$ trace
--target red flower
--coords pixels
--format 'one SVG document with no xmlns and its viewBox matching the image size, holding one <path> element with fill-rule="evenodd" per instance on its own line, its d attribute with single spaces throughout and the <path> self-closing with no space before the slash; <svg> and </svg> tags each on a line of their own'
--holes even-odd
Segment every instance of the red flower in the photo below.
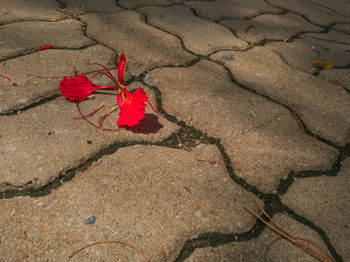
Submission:
<svg viewBox="0 0 350 262">
<path fill-rule="evenodd" d="M 63 96 L 67 99 L 71 101 L 76 101 L 80 102 L 88 98 L 95 90 L 102 89 L 111 89 L 118 90 L 118 88 L 113 86 L 98 86 L 94 87 L 89 79 L 85 76 L 81 75 L 77 75 L 76 77 L 69 77 L 71 78 L 64 77 L 64 79 L 60 81 L 60 86 L 59 88 Z"/>
<path fill-rule="evenodd" d="M 146 101 L 148 104 L 148 97 L 146 93 L 139 87 L 132 95 L 128 90 L 124 89 L 122 91 L 117 98 L 118 105 L 120 108 L 119 118 L 117 122 L 117 126 L 126 126 L 131 127 L 139 124 L 141 120 L 145 118 L 145 113 Z"/>
<path fill-rule="evenodd" d="M 93 86 L 91 81 L 85 76 L 81 75 L 77 75 L 76 77 L 72 77 L 68 78 L 66 77 L 61 81 L 60 82 L 60 86 L 59 88 L 63 96 L 67 99 L 71 101 L 78 101 L 80 102 L 84 100 L 89 96 L 95 91 L 96 87 Z"/>
</svg>

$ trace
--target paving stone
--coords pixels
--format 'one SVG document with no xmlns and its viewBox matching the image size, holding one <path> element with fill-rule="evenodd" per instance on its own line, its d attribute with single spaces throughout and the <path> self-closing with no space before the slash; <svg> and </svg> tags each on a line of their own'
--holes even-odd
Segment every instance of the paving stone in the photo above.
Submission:
<svg viewBox="0 0 350 262">
<path fill-rule="evenodd" d="M 318 32 L 322 30 L 322 28 L 309 23 L 302 17 L 296 14 L 290 13 L 288 12 L 282 15 L 268 14 L 261 15 L 249 20 L 235 20 L 231 19 L 227 20 L 224 20 L 220 23 L 232 29 L 239 38 L 246 41 L 253 43 L 257 43 L 265 39 L 274 40 L 282 40 L 287 39 L 292 36 L 302 31 L 314 31 Z"/>
<path fill-rule="evenodd" d="M 66 261 L 71 253 L 84 245 L 100 240 L 117 240 L 129 243 L 141 249 L 150 261 L 173 261 L 178 255 L 185 241 L 206 232 L 230 233 L 228 227 L 237 232 L 244 232 L 251 229 L 255 221 L 254 217 L 244 210 L 243 205 L 247 205 L 256 211 L 253 201 L 246 202 L 254 197 L 232 181 L 223 166 L 200 162 L 195 159 L 204 158 L 222 161 L 221 155 L 215 146 L 204 145 L 189 152 L 157 146 L 135 146 L 120 149 L 113 154 L 103 157 L 100 164 L 81 176 L 63 185 L 49 195 L 39 198 L 21 197 L 1 200 L 0 233 L 2 237 L 0 248 L 0 256 L 8 261 L 41 260 Z M 74 256 L 70 261 L 109 261 L 113 259 L 124 261 L 144 261 L 144 259 L 133 250 L 125 246 L 116 244 L 104 244 L 87 249 Z M 95 224 L 86 225 L 84 222 L 92 213 L 96 218 Z"/>
<path fill-rule="evenodd" d="M 134 9 L 146 6 L 168 6 L 174 3 L 171 2 L 173 1 L 167 0 L 120 0 L 118 4 L 126 8 L 133 9 Z"/>
<path fill-rule="evenodd" d="M 117 41 L 118 45 L 118 51 L 123 51 L 126 55 L 128 59 L 128 66 L 132 75 L 139 75 L 147 70 L 156 66 L 169 65 L 177 65 L 189 63 L 195 57 L 184 51 L 181 47 L 179 40 L 173 36 L 146 24 L 143 17 L 139 13 L 129 10 L 111 14 L 90 14 L 82 16 L 81 19 L 88 23 L 87 30 L 87 34 L 114 49 Z"/>
<path fill-rule="evenodd" d="M 263 47 L 256 47 L 246 52 L 219 52 L 212 57 L 218 61 L 222 61 L 222 57 L 230 55 L 234 57 L 232 61 L 224 61 L 225 65 L 229 68 L 238 82 L 248 87 L 266 95 L 290 107 L 298 113 L 309 129 L 321 136 L 338 144 L 343 145 L 350 142 L 350 119 L 346 116 L 350 111 L 350 95 L 342 88 L 332 83 L 305 73 L 286 65 L 279 56 Z"/>
<path fill-rule="evenodd" d="M 350 2 L 346 0 L 337 0 L 336 3 L 328 1 L 329 0 L 308 0 L 308 2 L 310 2 L 314 4 L 328 8 L 331 10 L 333 10 L 338 14 L 345 16 L 349 16 L 350 18 Z"/>
<path fill-rule="evenodd" d="M 94 42 L 83 35 L 82 23 L 72 19 L 54 22 L 34 21 L 25 21 L 2 26 L 1 31 L 2 37 L 0 41 L 0 60 L 2 60 L 28 52 L 32 52 L 39 49 L 42 46 L 51 45 L 56 48 L 81 48 L 86 45 L 90 45 Z"/>
<path fill-rule="evenodd" d="M 348 45 L 341 43 L 350 43 L 350 36 L 338 31 L 332 30 L 325 34 L 310 33 L 303 35 L 304 39 L 297 39 L 292 42 L 278 43 L 270 43 L 266 46 L 281 55 L 286 62 L 290 65 L 305 71 L 311 74 L 319 70 L 313 66 L 311 62 L 317 60 L 331 62 L 334 67 L 347 67 L 350 63 L 350 55 L 348 54 L 350 49 Z M 332 41 L 339 41 L 339 43 L 331 42 Z M 313 50 L 314 47 L 317 51 Z"/>
<path fill-rule="evenodd" d="M 329 238 L 331 243 L 342 257 L 344 261 L 350 261 L 350 253 L 349 249 L 350 241 L 349 237 L 350 233 L 349 225 L 350 211 L 350 196 L 349 192 L 350 184 L 350 158 L 347 158 L 344 162 L 341 170 L 336 177 L 329 177 L 325 176 L 300 179 L 296 179 L 291 186 L 286 194 L 282 198 L 282 202 L 287 205 L 300 215 L 312 221 L 317 226 L 324 230 L 326 234 Z"/>
<path fill-rule="evenodd" d="M 338 30 L 343 32 L 346 33 L 350 34 L 350 24 L 337 24 L 333 26 L 332 29 Z"/>
<path fill-rule="evenodd" d="M 116 4 L 116 1 L 112 0 L 104 0 L 100 1 L 88 0 L 62 0 L 61 2 L 65 4 L 65 8 L 68 13 L 78 14 L 79 15 L 84 13 L 95 12 L 115 12 L 123 10 L 123 9 Z"/>
<path fill-rule="evenodd" d="M 335 83 L 345 88 L 349 91 L 350 91 L 350 69 L 337 69 L 333 68 L 331 69 L 323 70 L 319 73 L 319 77 L 323 78 L 327 80 Z"/>
<path fill-rule="evenodd" d="M 266 192 L 273 191 L 278 186 L 280 179 L 287 175 L 291 170 L 318 169 L 328 168 L 337 154 L 333 149 L 322 143 L 317 142 L 313 145 L 313 138 L 306 135 L 299 127 L 293 116 L 285 108 L 262 97 L 244 90 L 230 81 L 223 67 L 208 61 L 203 61 L 190 67 L 184 68 L 166 68 L 153 70 L 147 76 L 158 79 L 156 85 L 162 93 L 164 109 L 169 113 L 211 136 L 219 138 L 232 162 L 237 175 L 244 178 L 247 182 Z"/>
<path fill-rule="evenodd" d="M 74 66 L 79 74 L 100 68 L 95 66 L 90 66 L 87 64 L 95 62 L 100 63 L 109 67 L 113 67 L 114 52 L 100 45 L 99 45 L 80 50 L 54 50 L 54 49 L 38 52 L 6 61 L 0 64 L 0 72 L 11 77 L 16 82 L 17 86 L 11 86 L 9 82 L 3 78 L 0 79 L 0 113 L 7 113 L 15 111 L 43 99 L 43 97 L 48 97 L 58 93 L 59 82 L 66 76 L 72 75 Z M 112 85 L 111 81 L 107 81 L 108 77 L 100 78 L 96 77 L 92 82 L 97 85 Z M 28 74 L 34 74 L 40 76 L 62 76 L 59 78 L 35 78 Z M 92 74 L 87 75 L 92 77 Z"/>
<path fill-rule="evenodd" d="M 22 185 L 29 181 L 33 182 L 27 187 L 39 187 L 54 179 L 62 170 L 67 170 L 78 165 L 104 148 L 117 142 L 136 141 L 160 141 L 175 131 L 177 127 L 166 120 L 160 115 L 156 115 L 148 105 L 146 109 L 146 118 L 137 126 L 130 130 L 122 128 L 118 131 L 102 133 L 99 129 L 90 125 L 83 120 L 73 120 L 72 117 L 80 116 L 74 104 L 61 97 L 42 105 L 29 109 L 17 115 L 1 116 L 0 121 L 0 163 L 1 167 L 0 182 L 0 191 L 13 188 L 7 184 Z M 116 95 L 96 95 L 96 99 L 85 101 L 80 106 L 84 115 L 91 112 L 103 102 L 107 105 L 90 120 L 97 125 L 100 117 L 108 112 L 116 103 Z M 119 110 L 109 115 L 103 123 L 104 127 L 115 128 Z M 137 88 L 139 84 L 135 83 L 129 88 Z M 146 88 L 146 93 L 151 94 L 150 90 Z M 152 96 L 152 105 L 156 105 Z M 88 141 L 93 141 L 89 145 Z"/>
<path fill-rule="evenodd" d="M 214 21 L 219 21 L 220 19 L 227 18 L 242 19 L 252 17 L 266 12 L 271 13 L 279 13 L 283 11 L 279 9 L 268 5 L 265 1 L 261 0 L 250 0 L 246 1 L 228 0 L 218 0 L 214 1 L 189 1 L 185 3 L 185 5 L 194 9 L 198 15 L 204 18 Z"/>
<path fill-rule="evenodd" d="M 190 9 L 179 5 L 175 5 L 170 7 L 147 7 L 139 9 L 138 10 L 147 16 L 147 21 L 151 24 L 166 30 L 179 36 L 183 39 L 185 47 L 197 54 L 205 55 L 211 53 L 216 50 L 223 49 L 247 49 L 247 43 L 235 37 L 230 30 L 215 23 L 205 20 L 194 15 Z"/>
<path fill-rule="evenodd" d="M 274 6 L 288 11 L 292 11 L 297 13 L 305 17 L 311 22 L 317 25 L 327 27 L 334 23 L 341 22 L 349 22 L 350 18 L 345 17 L 341 16 L 335 14 L 331 9 L 310 3 L 305 1 L 299 0 L 292 0 L 288 1 L 280 0 L 266 0 L 266 2 Z"/>
<path fill-rule="evenodd" d="M 209 262 L 214 262 L 218 261 L 222 262 L 239 261 L 245 262 L 264 261 L 264 255 L 266 248 L 270 242 L 279 237 L 279 235 L 270 229 L 265 229 L 259 237 L 249 241 L 235 242 L 217 247 L 209 247 L 196 249 L 190 257 L 184 261 L 189 262 L 200 262 L 204 261 Z M 319 261 L 286 240 L 282 239 L 274 243 L 270 248 L 266 256 L 267 261 Z M 318 234 L 307 226 L 297 222 L 286 215 L 278 214 L 273 217 L 273 220 L 281 227 L 294 236 L 306 238 L 316 243 L 326 250 L 328 249 Z"/>
<path fill-rule="evenodd" d="M 54 0 L 41 1 L 33 0 L 12 0 L 10 1 L 1 1 L 0 21 L 0 25 L 2 24 L 11 23 L 16 21 L 29 20 L 45 20 L 60 19 L 63 15 L 56 9 L 60 7 L 58 2 Z"/>
</svg>

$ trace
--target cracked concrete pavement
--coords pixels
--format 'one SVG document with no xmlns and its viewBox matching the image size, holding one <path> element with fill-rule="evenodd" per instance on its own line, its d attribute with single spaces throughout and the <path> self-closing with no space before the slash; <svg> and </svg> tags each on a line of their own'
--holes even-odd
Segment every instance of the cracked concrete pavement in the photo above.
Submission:
<svg viewBox="0 0 350 262">
<path fill-rule="evenodd" d="M 328 253 L 336 261 L 350 261 L 350 225 L 350 83 L 350 7 L 348 1 L 280 0 L 239 1 L 235 0 L 196 1 L 176 0 L 108 0 L 100 1 L 82 0 L 39 1 L 31 0 L 2 0 L 0 11 L 0 73 L 11 78 L 17 84 L 13 87 L 6 78 L 0 78 L 0 261 L 188 261 L 263 261 L 265 252 L 268 261 L 318 261 L 313 257 L 284 239 L 276 240 L 279 236 L 246 210 L 245 206 L 262 215 L 254 199 L 280 227 L 294 236 L 312 241 Z M 145 120 L 133 128 L 117 128 L 118 110 L 112 113 L 104 120 L 105 133 L 98 128 L 99 119 L 116 104 L 116 91 L 99 91 L 94 97 L 77 105 L 57 95 L 60 80 L 77 72 L 92 77 L 98 68 L 90 63 L 101 63 L 112 70 L 121 51 L 127 55 L 126 81 L 128 90 L 135 90 L 140 84 L 155 108 L 166 112 L 158 115 L 147 104 Z M 85 249 L 69 258 L 72 253 L 85 245 L 104 240 L 114 240 L 122 243 L 102 243 Z M 316 69 L 311 62 L 317 60 L 332 62 L 332 69 Z M 103 102 L 105 106 L 88 120 L 72 118 L 91 112 Z M 111 85 L 112 81 L 99 74 L 92 82 L 97 85 Z M 38 50 L 45 45 L 52 45 L 52 49 Z"/>
</svg>

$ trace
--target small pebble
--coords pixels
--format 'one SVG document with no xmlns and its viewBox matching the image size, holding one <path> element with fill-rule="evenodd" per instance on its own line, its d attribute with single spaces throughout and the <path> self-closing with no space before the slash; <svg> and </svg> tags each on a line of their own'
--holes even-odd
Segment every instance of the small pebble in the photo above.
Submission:
<svg viewBox="0 0 350 262">
<path fill-rule="evenodd" d="M 94 224 L 96 220 L 96 217 L 94 216 L 90 216 L 84 223 L 88 225 L 89 224 Z"/>
</svg>

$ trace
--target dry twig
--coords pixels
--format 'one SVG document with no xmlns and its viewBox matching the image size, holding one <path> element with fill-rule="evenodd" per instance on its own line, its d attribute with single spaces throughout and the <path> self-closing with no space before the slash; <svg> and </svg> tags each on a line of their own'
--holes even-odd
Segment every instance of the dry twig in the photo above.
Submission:
<svg viewBox="0 0 350 262">
<path fill-rule="evenodd" d="M 296 119 L 299 126 L 306 134 L 306 131 L 299 118 L 295 111 L 293 111 L 293 114 L 295 118 Z"/>
<path fill-rule="evenodd" d="M 190 152 L 191 151 L 188 147 L 184 145 L 178 136 L 176 130 L 175 131 L 175 135 L 180 144 L 186 151 Z"/>
<path fill-rule="evenodd" d="M 107 243 L 117 243 L 125 245 L 130 247 L 135 250 L 140 254 L 142 255 L 146 262 L 148 262 L 148 261 L 147 257 L 143 254 L 143 252 L 139 250 L 139 249 L 132 245 L 126 242 L 113 240 L 105 240 L 103 241 L 98 241 L 87 245 L 73 252 L 69 257 L 69 259 L 71 258 L 78 253 L 83 250 L 89 247 L 100 244 Z"/>
<path fill-rule="evenodd" d="M 316 244 L 309 240 L 303 238 L 297 237 L 295 237 L 285 231 L 277 225 L 272 221 L 273 224 L 271 224 L 265 220 L 260 216 L 249 208 L 245 206 L 244 207 L 245 209 L 262 222 L 268 227 L 283 237 L 280 237 L 286 239 L 298 247 L 306 252 L 320 261 L 325 262 L 331 262 L 331 261 L 335 262 L 334 258 L 325 250 L 321 248 Z M 302 242 L 299 240 L 301 240 L 305 241 L 314 246 L 318 248 L 326 254 L 326 257 L 321 254 L 316 250 L 315 250 L 309 246 Z M 280 239 L 280 238 L 277 238 L 272 241 L 267 247 L 267 249 L 275 242 Z M 262 206 L 258 205 L 259 210 L 264 214 L 268 214 L 260 207 Z M 264 262 L 265 260 L 266 254 L 266 250 L 264 256 Z M 268 215 L 267 218 L 271 219 Z"/>
<path fill-rule="evenodd" d="M 76 178 L 80 177 L 92 169 L 100 164 L 101 164 L 102 161 L 100 160 L 96 162 L 88 168 L 73 178 L 72 181 L 75 179 L 78 179 Z"/>
</svg>

